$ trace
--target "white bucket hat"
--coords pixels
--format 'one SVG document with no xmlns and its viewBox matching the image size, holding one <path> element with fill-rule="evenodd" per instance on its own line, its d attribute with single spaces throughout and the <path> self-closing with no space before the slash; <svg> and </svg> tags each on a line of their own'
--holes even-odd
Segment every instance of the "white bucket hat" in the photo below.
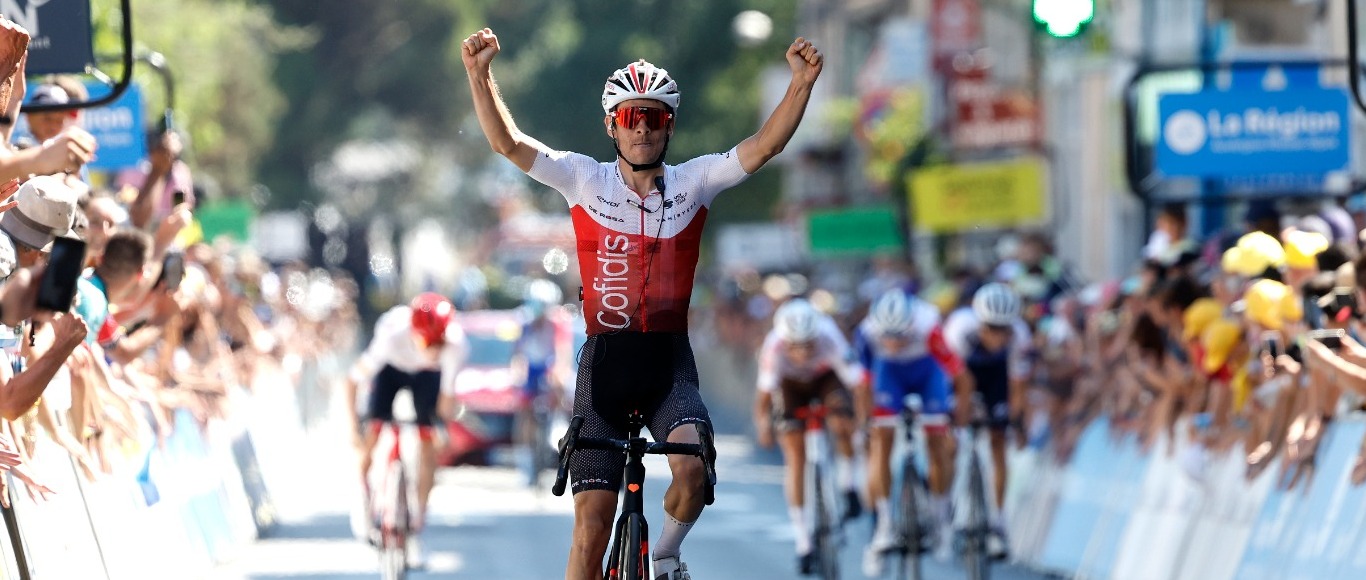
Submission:
<svg viewBox="0 0 1366 580">
<path fill-rule="evenodd" d="M 72 237 L 77 209 L 77 197 L 75 191 L 65 184 L 61 178 L 53 176 L 37 176 L 25 182 L 9 201 L 17 200 L 19 205 L 0 216 L 0 227 L 15 243 L 48 252 L 56 236 Z"/>
</svg>

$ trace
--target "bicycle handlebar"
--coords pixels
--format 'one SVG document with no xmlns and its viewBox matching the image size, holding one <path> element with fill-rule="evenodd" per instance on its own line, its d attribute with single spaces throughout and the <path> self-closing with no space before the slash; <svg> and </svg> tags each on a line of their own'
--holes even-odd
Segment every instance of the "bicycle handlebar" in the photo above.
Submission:
<svg viewBox="0 0 1366 580">
<path fill-rule="evenodd" d="M 583 416 L 574 416 L 564 436 L 559 443 L 559 465 L 552 491 L 555 496 L 562 496 L 566 486 L 570 459 L 575 451 L 583 449 L 614 451 L 629 455 L 686 455 L 698 457 L 702 460 L 708 476 L 706 488 L 706 504 L 711 505 L 714 501 L 714 487 L 716 483 L 715 464 L 715 452 L 710 428 L 704 424 L 697 425 L 701 443 L 653 442 L 636 444 L 644 439 L 623 439 L 579 437 L 579 432 L 584 421 Z"/>
</svg>

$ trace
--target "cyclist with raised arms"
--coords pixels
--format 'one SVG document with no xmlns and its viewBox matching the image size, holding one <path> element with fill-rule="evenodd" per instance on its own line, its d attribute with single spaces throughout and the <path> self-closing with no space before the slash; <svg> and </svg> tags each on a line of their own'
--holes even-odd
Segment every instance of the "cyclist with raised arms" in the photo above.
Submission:
<svg viewBox="0 0 1366 580">
<path fill-rule="evenodd" d="M 763 447 L 772 447 L 775 415 L 779 416 L 779 442 L 785 464 L 785 488 L 790 516 L 795 535 L 799 571 L 803 574 L 812 574 L 816 565 L 804 508 L 805 441 L 802 422 L 795 412 L 815 400 L 820 401 L 828 411 L 826 422 L 834 438 L 836 454 L 834 461 L 837 489 L 844 492 L 846 520 L 858 516 L 860 509 L 854 478 L 853 411 L 851 388 L 862 382 L 864 370 L 834 319 L 814 308 L 806 299 L 794 298 L 776 309 L 773 326 L 760 348 L 755 411 L 756 432 Z"/>
<path fill-rule="evenodd" d="M 500 50 L 499 39 L 486 27 L 465 39 L 462 54 L 480 126 L 492 148 L 536 180 L 559 191 L 567 201 L 576 235 L 588 337 L 581 354 L 574 413 L 585 418 L 581 433 L 585 437 L 625 438 L 628 413 L 639 409 L 656 440 L 698 444 L 697 424 L 710 423 L 700 396 L 696 369 L 687 334 L 688 308 L 704 224 L 712 201 L 722 191 L 738 184 L 783 150 L 797 129 L 824 59 L 812 43 L 798 37 L 785 52 L 792 78 L 784 96 L 762 127 L 728 152 L 702 156 L 673 167 L 663 162 L 680 108 L 679 87 L 666 71 L 641 59 L 609 74 L 602 90 L 604 136 L 614 143 L 616 159 L 603 163 L 585 155 L 552 149 L 519 131 L 500 96 L 489 66 Z M 575 524 L 566 577 L 572 579 L 598 578 L 610 534 L 624 466 L 623 455 L 587 449 L 574 454 L 570 472 L 575 501 Z M 653 554 L 652 567 L 657 579 L 676 580 L 689 577 L 679 557 L 681 543 L 704 507 L 706 474 L 700 458 L 685 456 L 668 457 L 673 480 L 664 497 L 665 521 Z M 563 98 L 563 87 L 545 87 L 548 98 Z"/>
<path fill-rule="evenodd" d="M 896 544 L 889 496 L 892 481 L 890 460 L 897 426 L 907 394 L 918 394 L 922 400 L 921 423 L 925 428 L 929 460 L 930 511 L 940 528 L 941 546 L 948 546 L 950 507 L 948 495 L 953 478 L 953 449 L 948 417 L 950 410 L 950 381 L 956 382 L 959 392 L 971 393 L 970 377 L 963 370 L 963 364 L 945 342 L 940 326 L 940 314 L 936 307 L 899 289 L 892 289 L 880 296 L 872 305 L 867 316 L 856 329 L 855 344 L 869 377 L 860 391 L 860 406 L 871 411 L 868 466 L 868 499 L 873 504 L 877 521 L 872 540 L 864 553 L 864 574 L 873 577 L 882 575 L 884 553 Z"/>
<path fill-rule="evenodd" d="M 994 511 L 991 516 L 992 535 L 988 536 L 988 551 L 992 557 L 1001 558 L 1007 554 L 1003 513 L 1007 479 L 1006 438 L 1012 419 L 1022 413 L 1025 394 L 1030 373 L 1030 331 L 1021 318 L 1021 299 L 1010 287 L 999 283 L 989 283 L 974 293 L 970 309 L 961 309 L 950 315 L 944 325 L 945 341 L 963 361 L 973 378 L 976 391 L 981 393 L 986 409 L 994 477 Z"/>
<path fill-rule="evenodd" d="M 467 354 L 467 345 L 463 331 L 455 320 L 455 307 L 441 295 L 429 292 L 417 295 L 408 305 L 395 306 L 378 318 L 372 340 L 353 366 L 346 382 L 347 402 L 357 420 L 357 433 L 363 433 L 358 452 L 364 503 L 363 515 L 369 526 L 371 492 L 368 477 L 380 431 L 384 423 L 394 421 L 393 404 L 398 391 L 405 388 L 410 390 L 418 427 L 420 443 L 418 493 L 414 537 L 408 542 L 410 563 L 420 567 L 422 558 L 417 536 L 423 528 L 429 495 L 434 484 L 437 452 L 434 435 L 439 400 L 442 395 L 453 396 L 455 377 Z M 356 414 L 357 390 L 360 386 L 370 386 L 364 415 Z"/>
</svg>

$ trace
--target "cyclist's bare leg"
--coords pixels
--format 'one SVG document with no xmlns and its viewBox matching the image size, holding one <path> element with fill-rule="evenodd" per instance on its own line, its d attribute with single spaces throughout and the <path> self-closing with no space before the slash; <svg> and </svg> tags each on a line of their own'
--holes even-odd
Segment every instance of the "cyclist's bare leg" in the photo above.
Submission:
<svg viewBox="0 0 1366 580">
<path fill-rule="evenodd" d="M 416 529 L 421 530 L 425 525 L 425 517 L 427 513 L 428 500 L 434 485 L 438 449 L 434 437 L 421 437 L 419 461 L 418 498 Z"/>
<path fill-rule="evenodd" d="M 928 477 L 931 494 L 942 496 L 948 493 L 954 479 L 954 442 L 948 431 L 927 430 L 926 436 L 928 452 L 930 456 Z"/>
<path fill-rule="evenodd" d="M 895 427 L 883 426 L 877 426 L 871 430 L 869 443 L 868 474 L 868 495 L 869 501 L 875 504 L 888 498 L 890 491 L 891 477 L 890 458 L 896 431 Z"/>
<path fill-rule="evenodd" d="M 789 507 L 800 507 L 804 505 L 804 490 L 805 440 L 804 433 L 798 429 L 788 429 L 779 434 L 779 443 L 785 463 L 785 471 L 784 487 Z"/>
<path fill-rule="evenodd" d="M 805 461 L 805 433 L 799 429 L 786 429 L 779 434 L 779 443 L 784 459 L 784 487 L 796 544 L 796 550 L 799 555 L 811 552 L 809 533 L 806 527 L 804 508 L 805 479 L 804 475 Z"/>
<path fill-rule="evenodd" d="M 705 469 L 701 459 L 693 456 L 677 455 L 669 455 L 668 459 L 673 478 L 672 482 L 665 494 L 664 505 L 666 513 L 682 522 L 691 522 L 696 520 L 702 511 L 705 503 L 704 487 L 706 479 Z M 699 444 L 700 439 L 696 426 L 691 424 L 685 424 L 673 430 L 667 438 L 668 442 Z"/>
<path fill-rule="evenodd" d="M 600 580 L 603 574 L 602 565 L 603 557 L 610 539 L 613 518 L 617 507 L 618 492 L 600 490 L 587 490 L 574 494 L 575 520 L 571 549 L 565 576 L 566 580 Z"/>
<path fill-rule="evenodd" d="M 375 428 L 371 420 L 361 421 L 362 429 L 361 443 L 358 449 L 359 461 L 359 473 L 363 491 L 368 498 L 370 490 L 368 477 L 373 463 L 373 454 L 379 438 L 380 430 Z"/>
<path fill-rule="evenodd" d="M 989 435 L 991 449 L 994 478 L 994 498 L 998 513 L 1004 513 L 1004 502 L 1008 473 L 1007 475 L 1006 452 L 1007 446 L 1006 431 L 1002 429 L 991 429 Z"/>
</svg>

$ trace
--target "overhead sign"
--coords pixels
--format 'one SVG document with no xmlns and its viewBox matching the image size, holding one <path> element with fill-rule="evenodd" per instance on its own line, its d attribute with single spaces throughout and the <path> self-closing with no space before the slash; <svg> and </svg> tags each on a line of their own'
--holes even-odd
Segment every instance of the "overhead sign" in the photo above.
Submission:
<svg viewBox="0 0 1366 580">
<path fill-rule="evenodd" d="M 27 65 L 27 74 L 34 75 L 69 73 L 84 73 L 88 66 L 95 64 L 92 43 L 92 22 L 90 14 L 90 0 L 0 0 L 0 13 L 26 29 L 31 35 Z"/>
<path fill-rule="evenodd" d="M 949 99 L 953 116 L 950 133 L 952 145 L 958 149 L 986 149 L 1033 144 L 1039 142 L 1041 129 L 1035 100 L 1023 91 L 1005 91 L 989 79 L 985 68 L 974 67 L 964 71 L 955 71 L 949 86 Z"/>
<path fill-rule="evenodd" d="M 1165 95 L 1159 101 L 1160 132 L 1157 145 L 1156 158 L 1158 171 L 1167 176 L 1217 177 L 1277 174 L 1323 174 L 1346 169 L 1350 161 L 1350 123 L 1348 95 L 1337 89 L 1305 88 L 1276 91 L 1237 90 Z"/>
<path fill-rule="evenodd" d="M 1045 171 L 1043 162 L 1036 158 L 1025 158 L 1016 161 L 937 166 L 913 171 L 907 183 L 916 226 L 936 232 L 952 232 L 981 227 L 1004 227 L 1039 221 L 1045 217 Z"/>
<path fill-rule="evenodd" d="M 958 53 L 972 51 L 982 46 L 982 11 L 978 0 L 934 0 L 932 4 L 932 33 L 935 56 L 951 56 Z"/>
<path fill-rule="evenodd" d="M 842 255 L 866 255 L 900 251 L 905 247 L 896 215 L 889 206 L 872 206 L 861 208 L 815 212 L 809 213 L 807 225 L 811 254 L 819 256 Z"/>
</svg>

